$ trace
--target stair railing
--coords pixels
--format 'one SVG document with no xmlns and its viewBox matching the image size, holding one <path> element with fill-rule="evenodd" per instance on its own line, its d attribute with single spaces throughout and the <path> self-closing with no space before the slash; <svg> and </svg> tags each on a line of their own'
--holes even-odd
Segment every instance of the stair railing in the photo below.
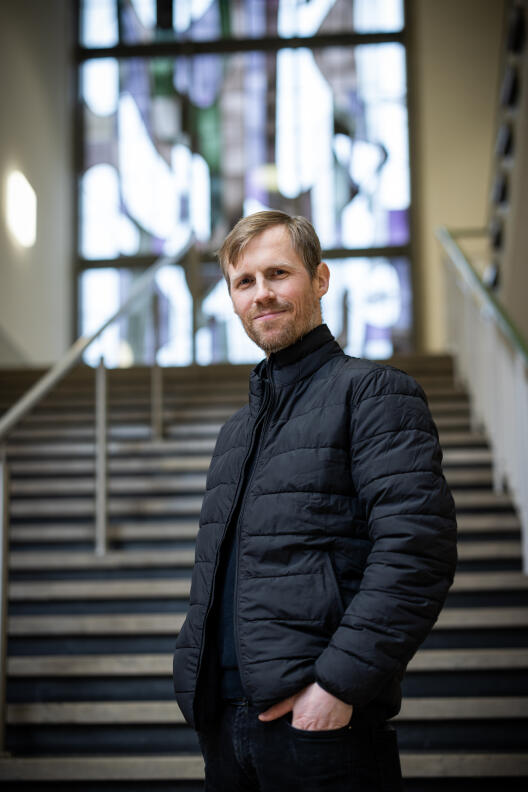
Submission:
<svg viewBox="0 0 528 792">
<path fill-rule="evenodd" d="M 188 255 L 192 256 L 194 240 L 190 238 L 175 255 L 161 257 L 138 278 L 125 302 L 92 334 L 78 338 L 59 361 L 55 364 L 0 418 L 0 630 L 0 752 L 4 749 L 6 664 L 8 581 L 9 480 L 9 473 L 7 461 L 7 436 L 17 425 L 70 371 L 81 359 L 84 352 L 110 325 L 122 318 L 139 299 L 145 296 L 159 270 L 166 265 L 179 263 Z M 96 371 L 95 404 L 95 553 L 102 556 L 107 550 L 107 397 L 106 368 L 102 356 Z M 156 363 L 151 370 L 151 419 L 153 439 L 161 439 L 163 410 L 161 369 Z M 159 319 L 155 308 L 155 322 Z"/>
<path fill-rule="evenodd" d="M 164 266 L 178 263 L 193 252 L 193 239 L 189 239 L 175 255 L 161 257 L 139 277 L 123 304 L 92 334 L 78 338 L 60 360 L 48 370 L 0 419 L 0 454 L 2 451 L 7 476 L 6 447 L 2 448 L 6 441 L 8 435 L 21 420 L 48 394 L 81 359 L 84 352 L 107 328 L 126 314 L 138 299 L 145 296 L 159 270 Z M 95 434 L 96 480 L 96 539 L 95 546 L 97 554 L 104 554 L 106 550 L 107 479 L 106 472 L 107 446 L 107 401 L 106 368 L 102 356 L 96 369 L 95 406 L 96 429 Z M 155 363 L 151 370 L 151 431 L 153 439 L 160 439 L 162 435 L 162 380 L 160 367 Z M 0 503 L 3 498 L 1 480 L 0 482 Z"/>
<path fill-rule="evenodd" d="M 471 401 L 471 420 L 473 428 L 483 428 L 488 435 L 493 453 L 493 482 L 495 492 L 501 493 L 507 485 L 520 517 L 522 531 L 523 569 L 528 575 L 528 346 L 505 309 L 483 281 L 458 243 L 457 239 L 485 236 L 485 231 L 450 232 L 444 227 L 436 231 L 444 252 L 446 280 L 447 326 L 449 346 L 455 358 L 456 377 L 469 389 Z"/>
</svg>

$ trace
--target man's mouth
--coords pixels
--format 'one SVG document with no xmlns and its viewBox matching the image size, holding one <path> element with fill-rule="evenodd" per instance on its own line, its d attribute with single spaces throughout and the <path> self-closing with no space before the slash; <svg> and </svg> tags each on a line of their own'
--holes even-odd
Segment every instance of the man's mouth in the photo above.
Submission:
<svg viewBox="0 0 528 792">
<path fill-rule="evenodd" d="M 265 312 L 254 317 L 254 320 L 267 320 L 272 319 L 280 314 L 282 314 L 287 309 L 281 309 L 281 310 Z"/>
</svg>

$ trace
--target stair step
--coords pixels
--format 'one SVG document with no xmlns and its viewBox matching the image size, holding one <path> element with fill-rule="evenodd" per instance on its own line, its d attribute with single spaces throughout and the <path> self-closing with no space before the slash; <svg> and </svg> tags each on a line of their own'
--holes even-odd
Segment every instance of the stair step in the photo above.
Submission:
<svg viewBox="0 0 528 792">
<path fill-rule="evenodd" d="M 108 491 L 115 494 L 134 493 L 147 493 L 167 491 L 175 494 L 179 492 L 205 492 L 206 475 L 191 473 L 185 473 L 178 475 L 124 476 L 115 477 L 109 476 L 108 481 Z M 75 479 L 48 478 L 27 481 L 23 480 L 13 480 L 10 487 L 11 493 L 15 498 L 44 495 L 53 496 L 95 494 L 95 482 L 93 477 L 87 478 L 76 477 Z"/>
<path fill-rule="evenodd" d="M 47 702 L 7 704 L 7 724 L 57 724 L 61 723 L 76 724 L 147 724 L 151 723 L 168 724 L 184 724 L 185 722 L 176 701 L 150 701 L 100 702 Z M 434 720 L 515 719 L 528 718 L 528 697 L 459 697 L 411 698 L 403 699 L 401 712 L 394 718 L 392 722 Z"/>
<path fill-rule="evenodd" d="M 109 541 L 142 540 L 191 540 L 196 538 L 198 527 L 198 519 L 190 521 L 172 521 L 165 523 L 150 522 L 110 524 L 108 528 Z M 10 528 L 10 538 L 13 543 L 48 542 L 93 542 L 95 535 L 95 527 L 93 523 L 83 525 L 74 523 L 55 525 L 40 524 L 40 525 L 14 523 Z"/>
<path fill-rule="evenodd" d="M 498 494 L 484 490 L 467 491 L 461 490 L 452 492 L 457 509 L 475 509 L 479 510 L 494 509 L 513 509 L 511 497 L 507 494 Z"/>
<path fill-rule="evenodd" d="M 190 593 L 190 578 L 175 579 L 91 581 L 11 582 L 9 586 L 9 599 L 13 601 L 75 601 L 137 599 L 158 599 L 167 598 L 172 599 L 188 597 Z M 528 577 L 520 572 L 477 572 L 475 573 L 457 573 L 451 591 L 473 591 L 528 590 Z"/>
<path fill-rule="evenodd" d="M 162 496 L 158 495 L 149 497 L 123 496 L 114 495 L 109 498 L 108 509 L 110 515 L 146 515 L 161 514 L 166 515 L 199 514 L 202 498 Z M 14 518 L 27 517 L 87 516 L 94 517 L 94 499 L 90 497 L 62 497 L 57 499 L 36 497 L 34 498 L 15 498 L 11 505 L 11 513 Z M 476 510 L 512 510 L 513 506 L 510 496 L 505 494 L 499 495 L 489 491 L 457 491 L 453 493 L 457 510 Z"/>
<path fill-rule="evenodd" d="M 460 752 L 447 753 L 441 752 L 426 752 L 413 753 L 401 752 L 401 759 L 402 773 L 405 778 L 473 778 L 484 779 L 494 777 L 516 777 L 528 775 L 528 755 L 524 753 L 506 753 L 478 752 L 474 753 Z"/>
<path fill-rule="evenodd" d="M 108 515 L 138 516 L 145 515 L 161 515 L 165 516 L 174 515 L 199 515 L 203 497 L 171 496 L 150 495 L 150 497 L 118 496 L 109 496 L 108 503 Z M 58 517 L 63 516 L 94 517 L 95 498 L 71 498 L 63 497 L 59 499 L 33 498 L 13 500 L 10 508 L 11 516 L 15 518 L 24 517 Z"/>
<path fill-rule="evenodd" d="M 520 541 L 503 541 L 475 541 L 460 543 L 458 545 L 458 555 L 459 561 L 490 559 L 520 559 L 522 551 Z"/>
<path fill-rule="evenodd" d="M 64 757 L 22 757 L 0 758 L 0 778 L 6 781 L 61 782 L 67 781 L 158 782 L 164 781 L 175 782 L 186 780 L 201 780 L 205 777 L 202 755 L 192 754 L 175 756 L 163 754 L 159 755 L 133 756 L 114 755 L 108 756 Z M 405 779 L 431 778 L 507 778 L 528 775 L 528 755 L 523 753 L 411 752 L 401 751 L 402 773 Z"/>
<path fill-rule="evenodd" d="M 14 704 L 7 704 L 7 724 L 57 724 L 61 723 L 76 724 L 131 724 L 164 723 L 183 724 L 184 720 L 176 701 L 142 701 L 108 702 L 45 702 Z"/>
<path fill-rule="evenodd" d="M 411 660 L 408 666 L 408 672 L 428 672 L 441 670 L 450 672 L 484 670 L 486 671 L 500 669 L 528 669 L 528 648 L 507 648 L 503 649 L 441 649 L 419 650 Z"/>
<path fill-rule="evenodd" d="M 10 569 L 15 570 L 26 570 L 99 569 L 136 568 L 163 567 L 192 567 L 194 563 L 194 550 L 160 551 L 146 551 L 142 550 L 133 552 L 119 551 L 112 551 L 100 557 L 91 552 L 11 552 L 9 561 Z"/>
<path fill-rule="evenodd" d="M 195 538 L 198 530 L 198 519 L 190 520 L 172 520 L 165 522 L 111 523 L 108 527 L 109 538 L 116 541 L 135 540 L 191 540 Z M 10 540 L 15 543 L 46 542 L 94 542 L 95 531 L 93 522 L 82 524 L 76 523 L 42 524 L 14 522 L 10 528 Z M 520 525 L 517 515 L 505 513 L 503 514 L 461 514 L 458 518 L 458 532 L 461 537 L 477 533 L 497 533 L 520 532 Z"/>
<path fill-rule="evenodd" d="M 524 590 L 528 589 L 528 576 L 521 572 L 511 571 L 504 571 L 492 572 L 457 572 L 455 576 L 453 584 L 450 591 L 460 592 L 463 591 L 484 591 L 488 592 L 497 591 L 501 591 Z"/>
<path fill-rule="evenodd" d="M 491 469 L 481 468 L 483 467 L 472 468 L 468 466 L 464 469 L 454 468 L 448 468 L 444 469 L 444 475 L 450 487 L 471 486 L 482 486 L 491 487 L 493 483 L 493 475 Z"/>
<path fill-rule="evenodd" d="M 38 441 L 48 441 L 53 438 L 60 440 L 80 441 L 94 437 L 94 426 L 83 426 L 65 427 L 60 424 L 52 427 L 27 429 L 19 428 L 13 430 L 10 436 L 11 442 Z M 164 434 L 169 437 L 216 438 L 221 427 L 221 423 L 205 423 L 197 424 L 191 423 L 187 425 L 176 425 L 164 424 Z M 107 437 L 113 439 L 148 439 L 151 435 L 151 428 L 149 424 L 122 424 L 116 425 L 108 424 Z"/>
<path fill-rule="evenodd" d="M 26 427 L 40 424 L 45 425 L 49 423 L 70 424 L 94 423 L 95 417 L 93 408 L 83 408 L 76 404 L 69 410 L 50 409 L 51 405 L 47 407 L 36 409 L 22 420 Z M 229 407 L 189 407 L 182 409 L 171 409 L 164 405 L 163 414 L 164 422 L 179 422 L 206 423 L 214 421 L 226 421 L 233 412 Z M 142 409 L 131 409 L 127 407 L 114 407 L 108 411 L 108 419 L 110 423 L 116 422 L 135 423 L 149 423 L 151 418 L 151 405 L 147 405 Z"/>
<path fill-rule="evenodd" d="M 172 676 L 172 654 L 161 654 L 66 655 L 22 656 L 16 656 L 8 658 L 8 676 L 15 677 L 56 676 L 60 677 L 83 676 Z"/>
<path fill-rule="evenodd" d="M 443 460 L 444 470 L 454 467 L 460 467 L 468 465 L 483 465 L 490 466 L 493 460 L 491 451 L 487 448 L 451 448 L 447 449 L 443 449 Z"/>
<path fill-rule="evenodd" d="M 151 635 L 178 634 L 185 616 L 178 613 L 165 614 L 147 613 L 149 614 L 59 615 L 25 615 L 11 616 L 8 620 L 8 633 L 13 636 L 70 635 L 125 635 L 136 634 Z M 432 631 L 446 630 L 495 629 L 528 628 L 528 607 L 502 607 L 444 608 Z"/>
<path fill-rule="evenodd" d="M 108 458 L 108 470 L 110 474 L 139 473 L 153 472 L 158 473 L 174 473 L 207 472 L 211 460 L 211 456 L 185 456 L 187 457 Z M 95 463 L 93 459 L 81 459 L 72 458 L 61 460 L 42 460 L 38 462 L 26 461 L 12 461 L 10 465 L 11 478 L 34 475 L 40 477 L 57 475 L 64 476 L 76 476 L 84 474 L 93 474 L 95 470 Z"/>
<path fill-rule="evenodd" d="M 478 514 L 461 514 L 457 516 L 457 520 L 459 533 L 468 533 L 510 531 L 520 531 L 521 529 L 519 518 L 516 513 L 480 513 Z"/>
<path fill-rule="evenodd" d="M 528 627 L 528 607 L 474 607 L 472 608 L 444 608 L 441 612 L 433 630 L 446 629 L 468 630 L 481 628 L 486 629 L 493 629 L 524 628 Z"/>
<path fill-rule="evenodd" d="M 9 584 L 9 599 L 13 601 L 96 600 L 135 599 L 188 598 L 190 593 L 190 579 L 177 578 L 179 579 L 143 580 L 119 580 L 28 582 L 13 582 Z"/>
<path fill-rule="evenodd" d="M 177 635 L 181 629 L 185 616 L 182 614 L 173 613 L 169 614 L 145 614 L 65 615 L 28 615 L 12 616 L 8 618 L 8 634 L 14 636 L 57 636 L 132 635 Z"/>
<path fill-rule="evenodd" d="M 472 447 L 487 446 L 487 439 L 485 435 L 479 432 L 465 431 L 440 431 L 439 434 L 440 443 L 443 449 L 451 447 Z"/>
<path fill-rule="evenodd" d="M 8 658 L 8 676 L 13 677 L 31 677 L 118 676 L 155 676 L 172 677 L 172 654 L 160 653 L 154 654 L 67 655 L 17 656 Z M 528 669 L 528 648 L 508 648 L 506 649 L 459 649 L 419 650 L 408 665 L 408 671 L 414 673 L 420 672 L 445 671 L 456 673 L 460 671 Z"/>
<path fill-rule="evenodd" d="M 114 550 L 101 557 L 91 552 L 78 552 L 72 551 L 50 552 L 13 551 L 10 555 L 10 567 L 14 570 L 75 569 L 98 568 L 137 568 L 182 566 L 187 567 L 194 565 L 194 550 L 126 551 Z M 468 560 L 492 558 L 500 554 L 501 558 L 518 557 L 520 551 L 518 542 L 472 542 L 459 544 L 459 559 Z"/>
<path fill-rule="evenodd" d="M 509 696 L 505 697 L 451 697 L 423 698 L 403 698 L 400 712 L 393 721 L 423 720 L 488 719 L 509 719 L 528 718 L 528 697 Z"/>
<path fill-rule="evenodd" d="M 185 454 L 195 455 L 213 454 L 215 441 L 207 439 L 189 440 L 172 440 L 150 441 L 146 440 L 122 442 L 112 441 L 108 443 L 107 451 L 109 456 L 124 456 L 128 458 L 135 455 L 151 457 L 180 455 Z M 15 458 L 52 457 L 78 458 L 84 456 L 93 459 L 95 451 L 95 443 L 63 443 L 25 443 L 14 444 L 10 442 L 7 447 L 8 462 Z"/>
<path fill-rule="evenodd" d="M 128 465 L 109 465 L 109 491 L 119 493 L 135 490 L 146 492 L 167 489 L 175 492 L 188 490 L 205 491 L 206 472 L 207 468 L 200 466 L 201 475 L 196 473 L 197 465 L 187 467 L 167 464 L 161 466 L 157 460 L 149 460 L 148 468 L 140 461 L 128 460 Z M 51 495 L 90 494 L 94 492 L 94 477 L 78 475 L 82 472 L 92 472 L 81 469 L 88 467 L 86 462 L 73 467 L 67 463 L 63 463 L 64 470 L 60 470 L 55 463 L 55 472 L 52 466 L 33 467 L 33 477 L 28 477 L 28 468 L 24 470 L 24 478 L 18 477 L 22 469 L 16 463 L 12 466 L 11 494 L 15 497 L 47 494 Z M 463 471 L 446 471 L 446 478 L 450 487 L 465 486 L 492 486 L 492 472 L 480 469 Z M 139 475 L 126 476 L 126 472 L 133 472 Z M 146 473 L 149 468 L 153 475 L 140 475 Z M 116 477 L 116 467 L 121 475 Z M 166 475 L 174 471 L 174 476 Z"/>
</svg>

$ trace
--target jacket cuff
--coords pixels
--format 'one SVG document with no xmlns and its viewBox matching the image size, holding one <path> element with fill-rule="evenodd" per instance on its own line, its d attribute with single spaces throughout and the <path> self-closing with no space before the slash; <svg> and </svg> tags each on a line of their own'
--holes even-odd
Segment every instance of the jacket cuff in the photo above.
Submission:
<svg viewBox="0 0 528 792">
<path fill-rule="evenodd" d="M 345 703 L 351 705 L 355 703 L 347 700 L 343 697 L 343 691 L 334 684 L 324 679 L 318 674 L 316 669 L 315 674 L 315 682 L 324 690 Z"/>
</svg>

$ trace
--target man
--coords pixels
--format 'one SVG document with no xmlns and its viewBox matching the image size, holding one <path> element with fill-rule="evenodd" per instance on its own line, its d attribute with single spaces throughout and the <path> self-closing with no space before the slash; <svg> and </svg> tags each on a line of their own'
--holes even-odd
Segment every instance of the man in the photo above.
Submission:
<svg viewBox="0 0 528 792">
<path fill-rule="evenodd" d="M 453 578 L 456 559 L 456 526 L 453 501 L 442 474 L 438 436 L 422 390 L 408 375 L 392 367 L 345 356 L 322 321 L 320 300 L 329 288 L 329 275 L 314 229 L 306 219 L 268 210 L 241 219 L 223 243 L 219 256 L 234 308 L 247 333 L 268 356 L 251 373 L 249 404 L 236 413 L 221 429 L 211 462 L 201 514 L 188 615 L 175 646 L 174 677 L 176 696 L 185 718 L 197 730 L 205 760 L 207 792 L 258 791 L 392 792 L 402 788 L 395 732 L 386 722 L 400 710 L 400 681 L 407 664 L 433 626 Z"/>
</svg>

